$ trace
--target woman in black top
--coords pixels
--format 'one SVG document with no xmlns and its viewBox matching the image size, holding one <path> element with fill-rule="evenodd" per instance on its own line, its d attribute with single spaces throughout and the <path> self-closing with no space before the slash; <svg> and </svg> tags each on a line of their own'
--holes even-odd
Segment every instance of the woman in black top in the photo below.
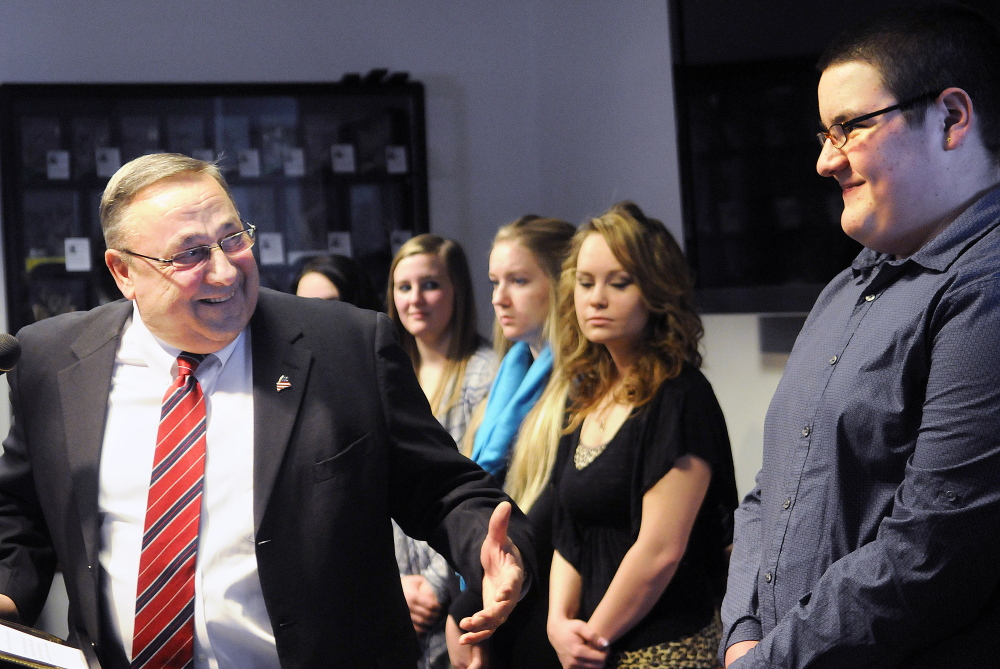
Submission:
<svg viewBox="0 0 1000 669">
<path fill-rule="evenodd" d="M 714 614 L 725 579 L 725 550 L 732 538 L 731 514 L 737 503 L 731 453 L 723 415 L 708 381 L 698 370 L 701 360 L 697 347 L 703 328 L 691 304 L 690 281 L 681 251 L 661 222 L 649 219 L 633 203 L 621 203 L 579 229 L 563 273 L 561 346 L 556 365 L 568 391 L 568 425 L 554 469 L 553 557 L 547 631 L 564 667 L 715 668 L 720 631 Z"/>
</svg>

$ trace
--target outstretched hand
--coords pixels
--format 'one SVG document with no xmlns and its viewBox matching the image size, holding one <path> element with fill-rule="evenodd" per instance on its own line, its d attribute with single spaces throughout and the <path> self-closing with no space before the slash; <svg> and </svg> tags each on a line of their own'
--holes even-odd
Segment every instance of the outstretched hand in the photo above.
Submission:
<svg viewBox="0 0 1000 669">
<path fill-rule="evenodd" d="M 459 625 L 465 632 L 458 640 L 462 645 L 484 642 L 509 616 L 520 597 L 525 577 L 524 565 L 520 552 L 507 535 L 507 531 L 512 509 L 510 502 L 502 502 L 497 506 L 490 519 L 488 531 L 481 550 L 481 559 L 484 571 L 483 584 L 483 610 L 462 620 Z"/>
</svg>

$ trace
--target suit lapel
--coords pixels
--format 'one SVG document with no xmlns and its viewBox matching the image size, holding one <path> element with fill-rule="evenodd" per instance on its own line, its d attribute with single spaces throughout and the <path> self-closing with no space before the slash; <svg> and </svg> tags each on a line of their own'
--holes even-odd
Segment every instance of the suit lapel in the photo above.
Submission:
<svg viewBox="0 0 1000 669">
<path fill-rule="evenodd" d="M 254 528 L 259 528 L 269 500 L 299 412 L 312 362 L 312 352 L 298 342 L 302 335 L 301 328 L 294 325 L 294 314 L 285 314 L 262 289 L 256 312 L 251 320 L 254 417 Z"/>
<path fill-rule="evenodd" d="M 100 535 L 98 512 L 99 470 L 114 363 L 123 326 L 132 310 L 132 303 L 123 301 L 109 306 L 78 338 L 71 347 L 77 362 L 58 372 L 68 462 L 76 485 L 73 492 L 89 564 L 97 564 Z M 299 411 L 312 362 L 312 352 L 297 342 L 302 336 L 301 329 L 294 325 L 295 317 L 274 306 L 276 302 L 262 290 L 257 309 L 251 321 L 254 415 L 254 510 L 255 528 L 259 526 L 269 499 Z M 283 375 L 290 385 L 279 390 L 277 385 Z"/>
<path fill-rule="evenodd" d="M 80 336 L 70 347 L 78 361 L 57 373 L 62 406 L 67 458 L 75 485 L 73 493 L 89 564 L 97 564 L 99 546 L 98 505 L 99 469 L 114 363 L 122 329 L 132 309 L 132 302 L 121 302 L 109 306 Z"/>
</svg>

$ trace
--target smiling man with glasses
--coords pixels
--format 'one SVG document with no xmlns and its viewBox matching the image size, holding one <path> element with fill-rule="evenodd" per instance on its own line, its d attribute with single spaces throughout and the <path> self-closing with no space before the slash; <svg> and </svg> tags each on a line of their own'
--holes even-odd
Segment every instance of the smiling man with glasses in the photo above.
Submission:
<svg viewBox="0 0 1000 669">
<path fill-rule="evenodd" d="M 828 140 L 834 147 L 839 149 L 844 147 L 851 132 L 864 122 L 874 118 L 897 110 L 904 111 L 909 109 L 922 102 L 928 102 L 938 97 L 939 93 L 931 93 L 924 94 L 870 113 L 864 114 L 848 120 L 835 123 L 828 128 L 817 133 L 817 138 L 821 147 L 824 147 Z"/>
<path fill-rule="evenodd" d="M 104 668 L 416 667 L 419 651 L 396 566 L 390 519 L 449 558 L 474 589 L 482 585 L 483 610 L 462 623 L 469 642 L 485 639 L 512 612 L 533 562 L 526 520 L 488 475 L 462 455 L 432 414 L 387 316 L 343 303 L 302 298 L 261 288 L 254 253 L 255 228 L 242 220 L 217 166 L 176 154 L 154 154 L 127 163 L 109 182 L 100 206 L 108 266 L 126 300 L 33 323 L 18 334 L 24 352 L 10 380 L 14 417 L 0 463 L 0 616 L 33 623 L 42 608 L 57 563 L 64 573 L 70 604 L 70 640 Z"/>
<path fill-rule="evenodd" d="M 154 181 L 127 198 L 114 192 L 129 185 L 121 178 L 112 180 L 102 203 L 102 220 L 109 232 L 106 262 L 124 296 L 134 302 L 145 326 L 154 335 L 176 347 L 192 353 L 213 353 L 234 341 L 249 321 L 257 304 L 259 280 L 257 265 L 252 253 L 253 229 L 245 227 L 223 182 L 208 174 L 189 171 Z M 213 247 L 223 252 L 213 254 Z"/>
<path fill-rule="evenodd" d="M 1000 35 L 976 12 L 951 5 L 903 8 L 845 33 L 831 44 L 819 63 L 820 152 L 816 171 L 839 182 L 843 198 L 842 229 L 866 248 L 821 294 L 799 336 L 766 416 L 762 470 L 736 514 L 736 534 L 723 613 L 724 635 L 719 657 L 732 669 L 831 667 L 1000 667 L 995 644 L 1000 615 L 1000 289 Z"/>
<path fill-rule="evenodd" d="M 243 252 L 249 250 L 255 243 L 256 233 L 255 226 L 243 221 L 244 229 L 225 236 L 216 244 L 202 245 L 189 248 L 174 254 L 169 258 L 158 258 L 136 253 L 127 249 L 122 249 L 123 252 L 132 256 L 154 261 L 171 266 L 178 269 L 191 269 L 199 266 L 210 258 L 212 250 L 217 248 L 231 258 L 239 255 Z"/>
</svg>

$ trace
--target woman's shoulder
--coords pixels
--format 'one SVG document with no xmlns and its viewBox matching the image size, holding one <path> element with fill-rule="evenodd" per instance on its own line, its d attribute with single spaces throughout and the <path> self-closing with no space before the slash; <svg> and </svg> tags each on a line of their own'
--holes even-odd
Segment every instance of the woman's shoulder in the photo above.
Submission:
<svg viewBox="0 0 1000 669">
<path fill-rule="evenodd" d="M 466 395 L 471 394 L 475 395 L 480 394 L 484 396 L 492 383 L 499 365 L 499 359 L 496 352 L 482 339 L 480 344 L 467 361 L 462 386 Z M 474 399 L 477 403 L 481 398 Z"/>
<path fill-rule="evenodd" d="M 711 384 L 702 372 L 695 366 L 685 363 L 679 375 L 663 381 L 651 400 L 644 407 L 640 415 L 644 434 L 649 430 L 660 435 L 672 435 L 676 438 L 701 442 L 711 445 L 718 442 L 728 447 L 728 439 L 724 415 Z"/>
<path fill-rule="evenodd" d="M 469 359 L 466 368 L 468 374 L 471 372 L 477 374 L 487 374 L 492 378 L 495 374 L 499 365 L 500 358 L 486 340 L 481 339 L 478 346 Z"/>
<path fill-rule="evenodd" d="M 630 433 L 637 444 L 643 475 L 643 493 L 671 469 L 679 456 L 692 455 L 701 458 L 721 474 L 732 471 L 730 447 L 725 418 L 710 383 L 703 373 L 694 366 L 685 364 L 679 375 L 662 382 L 655 395 L 636 418 L 636 426 Z"/>
<path fill-rule="evenodd" d="M 700 369 L 685 361 L 679 374 L 675 377 L 667 379 L 662 382 L 651 400 L 650 404 L 674 403 L 685 402 L 693 400 L 718 404 L 712 385 Z"/>
<path fill-rule="evenodd" d="M 499 363 L 499 357 L 494 349 L 486 339 L 480 337 L 478 343 L 477 347 L 469 360 L 475 359 L 489 361 L 495 365 Z"/>
</svg>

